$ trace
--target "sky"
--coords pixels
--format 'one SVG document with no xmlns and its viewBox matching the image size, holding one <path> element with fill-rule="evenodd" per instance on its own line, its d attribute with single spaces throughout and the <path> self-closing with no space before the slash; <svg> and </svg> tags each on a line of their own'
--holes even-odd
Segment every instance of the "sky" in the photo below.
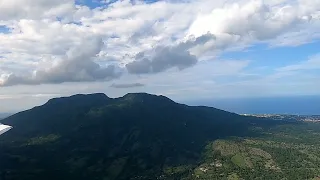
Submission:
<svg viewBox="0 0 320 180">
<path fill-rule="evenodd" d="M 160 0 L 53 0 L 0 0 L 0 112 L 13 112 L 39 105 L 54 97 L 67 96 L 72 94 L 102 92 L 111 97 L 118 97 L 130 92 L 145 92 L 164 95 L 178 101 L 193 101 L 199 99 L 219 99 L 296 96 L 320 96 L 320 0 Z"/>
</svg>

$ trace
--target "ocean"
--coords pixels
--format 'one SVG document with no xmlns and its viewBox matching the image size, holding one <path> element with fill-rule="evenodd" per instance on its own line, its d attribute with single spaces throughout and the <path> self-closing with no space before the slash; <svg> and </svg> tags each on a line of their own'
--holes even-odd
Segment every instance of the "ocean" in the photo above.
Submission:
<svg viewBox="0 0 320 180">
<path fill-rule="evenodd" d="M 214 99 L 198 100 L 183 102 L 189 105 L 201 105 L 213 107 L 240 114 L 281 114 L 304 115 L 320 115 L 320 96 L 301 96 L 297 97 L 275 97 L 253 98 L 246 98 L 224 99 Z"/>
</svg>

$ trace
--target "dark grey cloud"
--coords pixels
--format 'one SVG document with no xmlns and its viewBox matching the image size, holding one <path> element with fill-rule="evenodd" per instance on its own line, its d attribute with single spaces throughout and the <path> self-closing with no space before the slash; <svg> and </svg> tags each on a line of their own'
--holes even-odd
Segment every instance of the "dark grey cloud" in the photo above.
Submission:
<svg viewBox="0 0 320 180">
<path fill-rule="evenodd" d="M 141 87 L 146 86 L 144 84 L 140 83 L 131 83 L 127 84 L 113 84 L 109 87 L 116 88 L 130 88 L 137 87 Z"/>
<path fill-rule="evenodd" d="M 126 64 L 126 67 L 129 73 L 134 74 L 146 74 L 152 72 L 152 65 L 150 60 L 146 58 L 144 58 L 144 59 L 131 62 L 131 63 Z"/>
<path fill-rule="evenodd" d="M 30 85 L 41 84 L 57 84 L 67 82 L 86 82 L 102 80 L 109 80 L 117 78 L 121 75 L 116 66 L 112 65 L 103 66 L 96 63 L 93 59 L 100 51 L 103 46 L 103 41 L 99 38 L 94 38 L 86 41 L 79 46 L 68 51 L 63 61 L 47 70 L 40 70 L 36 71 L 33 75 L 25 76 L 18 75 L 12 74 L 2 83 L 2 86 L 10 86 L 20 84 L 26 84 Z"/>
<path fill-rule="evenodd" d="M 129 73 L 134 74 L 140 74 L 157 73 L 162 72 L 171 68 L 176 68 L 180 70 L 190 67 L 196 64 L 198 61 L 197 57 L 191 54 L 188 50 L 198 45 L 202 45 L 206 43 L 211 40 L 215 40 L 215 36 L 209 33 L 204 35 L 197 38 L 192 38 L 186 42 L 182 42 L 174 46 L 163 46 L 157 47 L 153 49 L 153 53 L 151 57 L 146 57 L 144 51 L 137 54 L 134 61 L 127 64 L 126 67 Z"/>
</svg>

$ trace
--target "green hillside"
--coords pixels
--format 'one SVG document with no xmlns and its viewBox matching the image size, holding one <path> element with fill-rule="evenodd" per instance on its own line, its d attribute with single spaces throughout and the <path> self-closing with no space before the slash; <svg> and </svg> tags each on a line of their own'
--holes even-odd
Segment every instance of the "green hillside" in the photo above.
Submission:
<svg viewBox="0 0 320 180">
<path fill-rule="evenodd" d="M 319 174 L 319 137 L 320 129 L 318 124 L 311 124 L 276 121 L 252 117 L 246 117 L 209 107 L 193 107 L 176 103 L 166 97 L 140 93 L 135 94 L 128 94 L 120 98 L 112 99 L 103 94 L 79 95 L 49 100 L 46 104 L 14 115 L 1 121 L 5 124 L 13 126 L 12 130 L 0 137 L 0 171 L 4 180 L 38 180 L 75 179 L 80 180 L 95 179 L 99 180 L 156 179 L 268 179 L 307 179 L 316 178 Z"/>
</svg>

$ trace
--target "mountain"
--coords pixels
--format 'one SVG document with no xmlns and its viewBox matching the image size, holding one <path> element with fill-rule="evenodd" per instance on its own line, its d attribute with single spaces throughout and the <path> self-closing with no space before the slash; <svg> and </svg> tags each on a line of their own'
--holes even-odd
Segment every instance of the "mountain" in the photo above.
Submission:
<svg viewBox="0 0 320 180">
<path fill-rule="evenodd" d="M 26 111 L 21 112 L 4 119 L 2 123 L 14 126 L 12 130 L 0 137 L 0 171 L 6 180 L 69 179 L 125 180 L 130 179 L 193 179 L 194 171 L 208 156 L 207 147 L 213 142 L 219 139 L 233 139 L 238 142 L 237 138 L 244 137 L 258 137 L 262 135 L 260 129 L 267 129 L 287 123 L 252 117 L 246 117 L 210 107 L 196 106 L 189 106 L 177 103 L 166 97 L 142 93 L 131 93 L 119 98 L 110 98 L 102 93 L 85 95 L 81 94 L 68 97 L 51 99 L 45 104 Z"/>
</svg>

